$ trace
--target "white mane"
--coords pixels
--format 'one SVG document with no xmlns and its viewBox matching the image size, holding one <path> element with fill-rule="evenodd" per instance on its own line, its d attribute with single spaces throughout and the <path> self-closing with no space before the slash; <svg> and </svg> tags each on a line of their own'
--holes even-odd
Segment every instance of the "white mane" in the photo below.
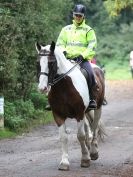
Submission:
<svg viewBox="0 0 133 177">
<path fill-rule="evenodd" d="M 73 63 L 72 63 L 67 59 L 63 53 L 62 49 L 60 47 L 56 46 L 55 49 L 54 53 L 57 60 L 57 62 L 59 66 L 59 74 L 65 73 L 66 72 L 72 68 L 74 66 Z M 80 70 L 76 67 L 73 69 L 77 71 L 75 72 L 80 72 Z"/>
</svg>

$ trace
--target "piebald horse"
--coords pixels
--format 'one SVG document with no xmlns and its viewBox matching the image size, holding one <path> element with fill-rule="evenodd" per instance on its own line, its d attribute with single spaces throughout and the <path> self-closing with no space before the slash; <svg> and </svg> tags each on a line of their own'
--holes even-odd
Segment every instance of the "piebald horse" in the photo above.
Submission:
<svg viewBox="0 0 133 177">
<path fill-rule="evenodd" d="M 68 137 L 66 128 L 65 123 L 66 118 L 75 118 L 77 122 L 77 137 L 81 146 L 81 151 L 82 155 L 81 160 L 81 167 L 90 167 L 90 160 L 96 160 L 98 157 L 98 135 L 102 135 L 100 136 L 103 137 L 105 132 L 100 119 L 101 115 L 102 105 L 104 97 L 104 75 L 102 71 L 99 67 L 94 67 L 95 76 L 97 81 L 98 86 L 98 90 L 96 94 L 97 108 L 96 110 L 88 110 L 89 100 L 89 94 L 87 82 L 84 76 L 77 65 L 70 62 L 65 56 L 60 48 L 56 46 L 54 42 L 52 42 L 51 45 L 43 46 L 38 43 L 36 45 L 37 52 L 39 57 L 41 70 L 39 79 L 39 83 L 38 87 L 41 92 L 47 92 L 50 85 L 50 89 L 48 94 L 48 98 L 52 111 L 54 119 L 56 123 L 59 128 L 59 132 L 62 149 L 62 156 L 61 161 L 59 165 L 59 170 L 69 170 L 69 166 L 70 166 L 69 162 L 68 151 Z"/>
</svg>

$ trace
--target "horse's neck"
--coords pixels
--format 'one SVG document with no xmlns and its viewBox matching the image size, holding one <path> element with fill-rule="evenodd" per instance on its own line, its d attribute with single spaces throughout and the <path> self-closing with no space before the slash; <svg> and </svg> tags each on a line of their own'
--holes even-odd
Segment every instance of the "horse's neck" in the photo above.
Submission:
<svg viewBox="0 0 133 177">
<path fill-rule="evenodd" d="M 66 72 L 70 70 L 73 66 L 73 64 L 63 56 L 59 56 L 61 55 L 57 56 L 58 70 L 58 74 L 61 74 Z"/>
<path fill-rule="evenodd" d="M 69 71 L 73 66 L 73 64 L 69 61 L 66 59 L 64 60 L 60 60 L 59 63 L 60 66 L 59 67 L 60 72 L 63 73 Z"/>
</svg>

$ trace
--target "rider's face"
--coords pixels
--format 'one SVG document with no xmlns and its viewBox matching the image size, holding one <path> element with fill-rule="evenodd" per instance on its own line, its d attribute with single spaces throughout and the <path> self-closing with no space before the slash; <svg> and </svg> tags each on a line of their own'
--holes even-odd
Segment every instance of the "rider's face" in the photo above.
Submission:
<svg viewBox="0 0 133 177">
<path fill-rule="evenodd" d="M 84 17 L 84 15 L 78 14 L 73 14 L 73 17 L 76 23 L 79 24 L 83 21 Z"/>
</svg>

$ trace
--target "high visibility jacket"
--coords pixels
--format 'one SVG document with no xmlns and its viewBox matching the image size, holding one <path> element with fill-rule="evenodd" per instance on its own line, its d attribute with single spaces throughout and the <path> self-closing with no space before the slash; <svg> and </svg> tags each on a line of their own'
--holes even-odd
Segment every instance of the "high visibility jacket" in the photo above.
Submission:
<svg viewBox="0 0 133 177">
<path fill-rule="evenodd" d="M 76 26 L 76 23 L 73 19 L 73 24 L 67 26 L 63 28 L 62 29 L 57 40 L 56 45 L 62 48 L 62 50 L 67 52 L 67 58 L 74 58 L 80 55 L 81 55 L 85 58 L 84 59 L 90 60 L 95 56 L 95 52 L 97 44 L 97 42 L 94 30 L 92 28 L 85 24 L 85 19 L 80 26 Z"/>
</svg>

